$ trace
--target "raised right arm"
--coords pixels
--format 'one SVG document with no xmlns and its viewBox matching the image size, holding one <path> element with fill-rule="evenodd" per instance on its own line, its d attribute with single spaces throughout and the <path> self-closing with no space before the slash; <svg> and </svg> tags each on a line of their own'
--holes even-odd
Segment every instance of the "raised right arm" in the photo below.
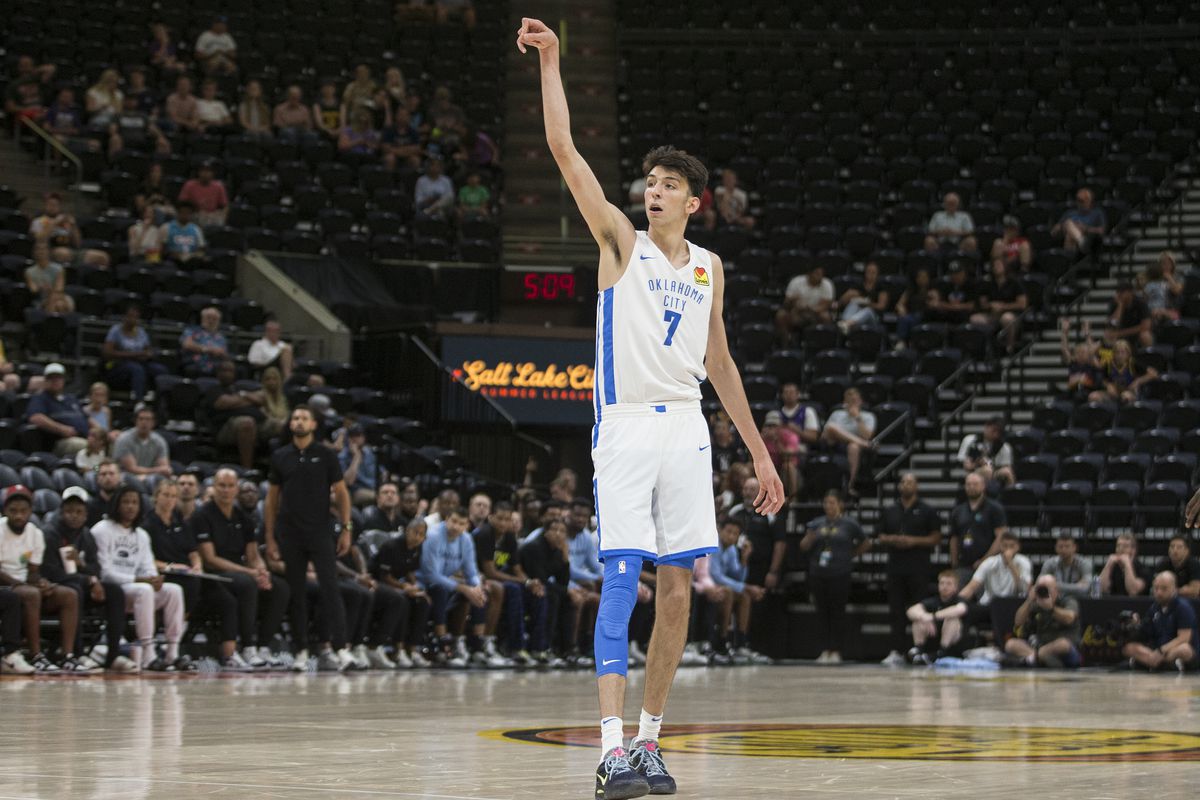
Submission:
<svg viewBox="0 0 1200 800">
<path fill-rule="evenodd" d="M 592 234 L 602 249 L 602 261 L 612 257 L 615 268 L 620 269 L 624 258 L 632 248 L 635 235 L 633 227 L 620 209 L 608 202 L 596 176 L 575 147 L 571 134 L 569 112 L 561 75 L 558 37 L 540 20 L 525 18 L 516 42 L 523 53 L 529 45 L 539 50 L 545 129 L 550 150 Z"/>
</svg>

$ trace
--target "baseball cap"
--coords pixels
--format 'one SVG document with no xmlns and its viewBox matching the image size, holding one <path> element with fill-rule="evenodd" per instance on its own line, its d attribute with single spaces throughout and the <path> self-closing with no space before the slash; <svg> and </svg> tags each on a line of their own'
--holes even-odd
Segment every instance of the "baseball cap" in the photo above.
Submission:
<svg viewBox="0 0 1200 800">
<path fill-rule="evenodd" d="M 75 486 L 71 486 L 64 490 L 62 497 L 62 504 L 70 500 L 76 500 L 85 504 L 89 502 L 89 496 L 87 492 L 83 487 Z"/>
<path fill-rule="evenodd" d="M 10 501 L 16 498 L 23 498 L 32 504 L 32 494 L 28 488 L 20 484 L 15 484 L 7 488 L 4 494 L 3 505 L 6 507 Z"/>
<path fill-rule="evenodd" d="M 782 425 L 783 419 L 781 412 L 775 410 L 767 412 L 764 421 L 764 426 L 771 425 Z"/>
<path fill-rule="evenodd" d="M 1013 227 L 1020 228 L 1020 221 L 1015 215 L 1005 215 L 1002 219 L 1002 223 L 1004 227 Z"/>
<path fill-rule="evenodd" d="M 54 362 L 47 365 L 46 366 L 43 371 L 43 376 L 47 377 L 55 375 L 60 375 L 65 376 L 65 367 L 60 363 Z"/>
</svg>

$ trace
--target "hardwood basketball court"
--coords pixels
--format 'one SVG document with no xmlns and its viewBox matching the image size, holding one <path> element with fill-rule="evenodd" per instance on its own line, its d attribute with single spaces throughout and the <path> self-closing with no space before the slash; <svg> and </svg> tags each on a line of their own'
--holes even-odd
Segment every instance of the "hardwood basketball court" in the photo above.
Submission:
<svg viewBox="0 0 1200 800">
<path fill-rule="evenodd" d="M 271 675 L 0 680 L 0 800 L 199 798 L 384 798 L 585 800 L 592 795 L 592 772 L 598 760 L 594 683 L 589 673 L 470 672 L 331 675 Z M 1102 673 L 946 673 L 867 667 L 777 666 L 680 670 L 668 710 L 662 743 L 668 765 L 679 781 L 681 798 L 938 798 L 959 795 L 981 800 L 1022 796 L 1181 797 L 1193 790 L 1200 759 L 1200 685 L 1193 676 Z M 635 720 L 642 675 L 632 674 L 626 720 Z"/>
</svg>

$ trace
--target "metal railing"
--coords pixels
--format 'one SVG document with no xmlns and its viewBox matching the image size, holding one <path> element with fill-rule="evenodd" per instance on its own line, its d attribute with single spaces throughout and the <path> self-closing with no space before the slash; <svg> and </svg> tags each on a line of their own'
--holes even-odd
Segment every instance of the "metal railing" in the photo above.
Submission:
<svg viewBox="0 0 1200 800">
<path fill-rule="evenodd" d="M 83 162 L 52 134 L 44 128 L 29 118 L 22 117 L 19 121 L 41 140 L 43 144 L 43 151 L 42 160 L 45 180 L 48 188 L 50 184 L 50 169 L 53 160 L 51 154 L 53 152 L 73 165 L 75 172 L 75 181 L 74 186 L 78 187 L 83 181 Z"/>
<path fill-rule="evenodd" d="M 493 399 L 462 384 L 426 343 L 414 335 L 401 333 L 396 335 L 409 346 L 409 364 L 416 373 L 421 388 L 422 415 L 424 419 L 442 419 L 440 426 L 450 433 L 452 447 L 476 472 L 508 482 L 518 482 L 523 478 L 529 457 L 547 459 L 554 451 L 549 444 L 520 430 L 517 420 Z"/>
</svg>

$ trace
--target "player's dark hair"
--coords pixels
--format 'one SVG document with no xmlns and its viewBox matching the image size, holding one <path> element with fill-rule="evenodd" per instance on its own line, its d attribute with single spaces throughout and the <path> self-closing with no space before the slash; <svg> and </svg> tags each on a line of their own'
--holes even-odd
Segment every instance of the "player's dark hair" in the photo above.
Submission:
<svg viewBox="0 0 1200 800">
<path fill-rule="evenodd" d="M 643 161 L 643 173 L 648 174 L 654 167 L 659 166 L 681 175 L 688 183 L 689 195 L 697 197 L 701 197 L 708 182 L 708 170 L 700 160 L 684 151 L 669 145 L 664 145 L 653 149 L 646 154 Z"/>
<path fill-rule="evenodd" d="M 469 515 L 467 509 L 461 505 L 453 508 L 447 513 L 446 518 L 453 517 L 460 517 L 465 519 L 469 519 Z"/>
</svg>

